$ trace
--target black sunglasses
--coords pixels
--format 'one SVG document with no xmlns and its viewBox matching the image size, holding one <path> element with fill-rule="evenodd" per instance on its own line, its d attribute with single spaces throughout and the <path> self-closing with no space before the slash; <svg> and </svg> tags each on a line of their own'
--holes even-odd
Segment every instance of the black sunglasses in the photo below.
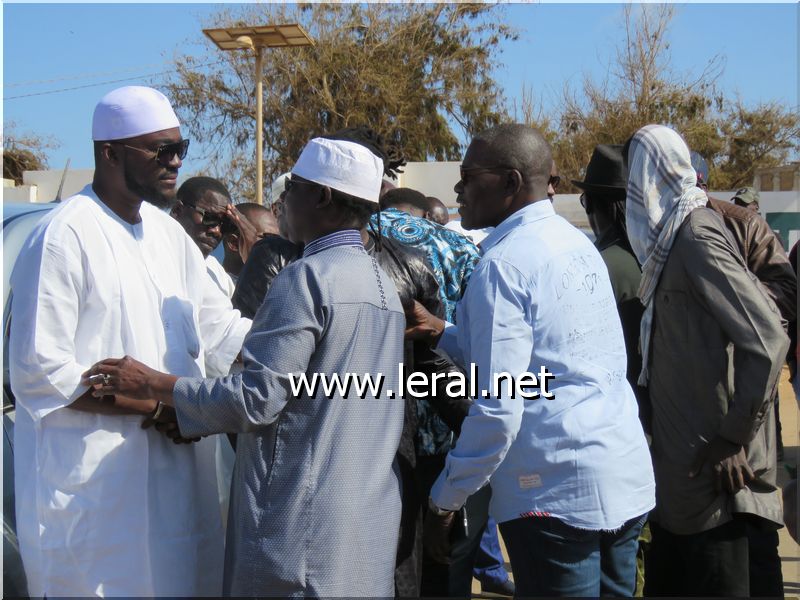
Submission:
<svg viewBox="0 0 800 600">
<path fill-rule="evenodd" d="M 226 216 L 208 212 L 207 210 L 194 206 L 181 203 L 185 206 L 193 210 L 201 216 L 201 225 L 208 229 L 212 229 L 216 227 L 220 228 L 221 233 L 225 234 L 235 232 L 237 229 L 236 225 Z"/>
<path fill-rule="evenodd" d="M 560 175 L 550 176 L 548 183 L 555 190 L 557 190 L 560 184 L 561 180 Z"/>
<path fill-rule="evenodd" d="M 159 145 L 156 150 L 144 149 L 119 142 L 115 142 L 127 148 L 133 149 L 141 152 L 153 155 L 157 163 L 163 166 L 169 166 L 175 156 L 182 160 L 187 156 L 190 139 L 181 139 L 180 141 Z"/>
<path fill-rule="evenodd" d="M 463 184 L 467 183 L 470 174 L 478 174 L 482 172 L 513 171 L 517 169 L 503 166 L 489 167 L 466 167 L 460 166 L 460 179 Z"/>
</svg>

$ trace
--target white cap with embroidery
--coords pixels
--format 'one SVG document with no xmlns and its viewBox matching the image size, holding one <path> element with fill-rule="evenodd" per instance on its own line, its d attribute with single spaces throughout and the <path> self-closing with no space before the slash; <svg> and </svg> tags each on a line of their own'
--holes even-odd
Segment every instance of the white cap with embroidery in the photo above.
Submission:
<svg viewBox="0 0 800 600">
<path fill-rule="evenodd" d="M 94 111 L 92 127 L 92 140 L 99 141 L 122 140 L 168 129 L 179 127 L 180 123 L 168 99 L 160 92 L 152 88 L 141 86 L 126 86 L 109 92 L 99 102 Z"/>
<path fill-rule="evenodd" d="M 366 147 L 354 142 L 321 138 L 314 138 L 307 143 L 292 170 L 293 174 L 318 184 L 323 185 L 377 205 L 379 198 L 384 169 L 383 161 Z"/>
</svg>

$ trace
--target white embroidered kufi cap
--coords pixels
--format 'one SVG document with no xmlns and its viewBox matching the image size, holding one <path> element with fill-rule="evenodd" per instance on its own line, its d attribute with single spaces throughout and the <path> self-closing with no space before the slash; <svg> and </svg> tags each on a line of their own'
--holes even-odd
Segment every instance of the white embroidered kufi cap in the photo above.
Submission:
<svg viewBox="0 0 800 600">
<path fill-rule="evenodd" d="M 307 143 L 293 168 L 292 173 L 315 183 L 329 187 L 363 200 L 378 204 L 384 169 L 383 161 L 367 148 L 357 143 L 348 141 L 314 138 Z"/>
<path fill-rule="evenodd" d="M 180 123 L 168 99 L 160 92 L 152 88 L 140 86 L 125 86 L 109 92 L 99 102 L 94 111 L 92 127 L 92 140 L 98 141 L 121 140 L 168 129 L 179 127 Z"/>
</svg>

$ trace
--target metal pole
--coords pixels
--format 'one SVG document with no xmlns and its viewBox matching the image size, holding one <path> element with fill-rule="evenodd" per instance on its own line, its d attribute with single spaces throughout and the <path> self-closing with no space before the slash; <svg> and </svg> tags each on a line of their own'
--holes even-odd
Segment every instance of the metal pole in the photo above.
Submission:
<svg viewBox="0 0 800 600">
<path fill-rule="evenodd" d="M 72 158 L 68 158 L 62 175 L 57 193 L 54 202 L 60 202 L 64 184 L 65 183 L 65 179 L 67 175 L 69 166 Z"/>
<path fill-rule="evenodd" d="M 256 166 L 257 188 L 256 203 L 263 205 L 263 101 L 262 56 L 263 48 L 259 46 L 255 48 L 256 60 L 255 70 L 256 80 Z"/>
</svg>

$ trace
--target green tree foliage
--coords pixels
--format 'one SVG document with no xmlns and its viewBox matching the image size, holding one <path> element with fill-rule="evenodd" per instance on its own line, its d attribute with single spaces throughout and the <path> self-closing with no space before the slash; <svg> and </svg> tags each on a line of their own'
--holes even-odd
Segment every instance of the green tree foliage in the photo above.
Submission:
<svg viewBox="0 0 800 600">
<path fill-rule="evenodd" d="M 3 137 L 3 179 L 13 179 L 17 185 L 23 184 L 23 171 L 43 170 L 48 167 L 46 155 L 46 150 L 57 145 L 54 141 L 34 135 L 19 134 L 14 123 L 5 123 Z"/>
<path fill-rule="evenodd" d="M 719 121 L 719 127 L 724 143 L 723 150 L 720 154 L 723 160 L 716 170 L 722 186 L 711 180 L 718 189 L 735 189 L 744 185 L 752 185 L 756 168 L 779 166 L 784 164 L 793 156 L 800 145 L 800 118 L 797 112 L 788 111 L 776 103 L 767 103 L 748 108 L 738 99 L 728 107 L 724 118 Z"/>
<path fill-rule="evenodd" d="M 394 149 L 410 160 L 449 160 L 461 158 L 463 136 L 498 123 L 504 118 L 503 96 L 491 76 L 500 42 L 516 34 L 498 18 L 502 7 L 479 4 L 378 3 L 374 4 L 253 5 L 226 10 L 204 25 L 208 28 L 276 23 L 299 22 L 317 43 L 312 47 L 264 50 L 264 156 L 266 181 L 289 169 L 309 137 L 351 126 L 368 125 L 383 135 Z M 175 62 L 177 74 L 164 85 L 191 137 L 214 144 L 209 162 L 224 166 L 219 173 L 241 194 L 254 189 L 255 92 L 253 54 L 246 51 L 221 52 L 208 41 L 208 53 L 204 58 L 178 57 Z M 198 67 L 210 55 L 220 55 L 220 61 L 210 67 Z"/>
<path fill-rule="evenodd" d="M 518 117 L 542 129 L 553 145 L 554 155 L 563 180 L 582 180 L 594 146 L 603 143 L 624 143 L 638 128 L 651 123 L 668 124 L 682 134 L 691 149 L 698 151 L 709 162 L 711 187 L 717 189 L 732 189 L 752 183 L 755 169 L 784 163 L 799 148 L 800 116 L 776 103 L 745 107 L 740 99 L 730 100 L 716 89 L 715 83 L 725 65 L 720 57 L 713 57 L 701 73 L 694 77 L 674 73 L 670 67 L 668 33 L 675 6 L 667 4 L 626 6 L 624 10 L 625 36 L 609 69 L 609 76 L 601 82 L 585 76 L 578 90 L 565 85 L 559 114 L 545 116 L 536 107 L 531 90 L 526 90 Z M 578 192 L 575 187 L 565 191 Z"/>
</svg>

